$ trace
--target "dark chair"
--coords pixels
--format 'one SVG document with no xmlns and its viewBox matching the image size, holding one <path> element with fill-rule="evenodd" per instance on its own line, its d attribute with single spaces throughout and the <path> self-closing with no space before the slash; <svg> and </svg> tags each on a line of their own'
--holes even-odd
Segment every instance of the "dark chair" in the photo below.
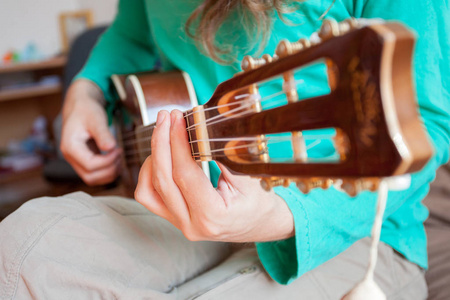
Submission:
<svg viewBox="0 0 450 300">
<path fill-rule="evenodd" d="M 67 61 L 64 71 L 63 82 L 63 100 L 73 79 L 83 67 L 87 60 L 91 51 L 92 50 L 101 34 L 107 29 L 107 26 L 101 26 L 86 31 L 79 35 L 74 41 L 71 46 L 68 54 Z M 44 165 L 43 174 L 46 179 L 51 182 L 81 182 L 81 180 L 71 166 L 64 159 L 59 149 L 61 137 L 61 125 L 62 123 L 61 114 L 55 119 L 53 126 L 55 141 L 57 148 L 58 158 L 49 161 Z"/>
</svg>

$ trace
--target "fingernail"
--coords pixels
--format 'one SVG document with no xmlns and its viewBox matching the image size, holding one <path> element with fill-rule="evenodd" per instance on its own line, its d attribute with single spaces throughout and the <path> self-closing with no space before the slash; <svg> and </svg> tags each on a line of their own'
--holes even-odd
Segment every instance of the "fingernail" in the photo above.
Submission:
<svg viewBox="0 0 450 300">
<path fill-rule="evenodd" d="M 162 124 L 166 116 L 166 114 L 162 111 L 160 111 L 157 116 L 157 120 L 156 124 L 157 126 Z"/>
</svg>

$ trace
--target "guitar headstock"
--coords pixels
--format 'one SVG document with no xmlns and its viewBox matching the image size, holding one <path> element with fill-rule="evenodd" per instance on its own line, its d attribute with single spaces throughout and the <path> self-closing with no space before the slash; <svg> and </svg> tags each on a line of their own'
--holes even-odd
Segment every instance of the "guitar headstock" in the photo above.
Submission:
<svg viewBox="0 0 450 300">
<path fill-rule="evenodd" d="M 289 185 L 293 180 L 304 193 L 315 187 L 326 188 L 336 183 L 353 197 L 361 190 L 376 190 L 380 178 L 419 171 L 431 157 L 432 150 L 418 116 L 414 90 L 412 85 L 411 66 L 414 37 L 405 27 L 397 23 L 379 23 L 362 27 L 354 18 L 339 23 L 327 19 L 318 33 L 296 42 L 281 41 L 274 56 L 265 55 L 260 58 L 246 57 L 242 63 L 243 71 L 231 79 L 220 84 L 207 104 L 194 108 L 190 129 L 193 154 L 198 160 L 217 160 L 236 173 L 262 177 L 262 185 L 268 190 L 277 185 Z M 313 151 L 318 139 L 333 151 L 320 155 Z M 317 70 L 322 70 L 322 84 L 314 86 L 317 77 L 308 76 L 308 70 L 313 70 L 312 74 L 318 74 Z M 278 151 L 271 151 L 275 144 L 286 146 L 280 153 L 289 153 L 288 157 L 277 157 Z M 319 93 L 311 91 L 318 86 Z"/>
</svg>

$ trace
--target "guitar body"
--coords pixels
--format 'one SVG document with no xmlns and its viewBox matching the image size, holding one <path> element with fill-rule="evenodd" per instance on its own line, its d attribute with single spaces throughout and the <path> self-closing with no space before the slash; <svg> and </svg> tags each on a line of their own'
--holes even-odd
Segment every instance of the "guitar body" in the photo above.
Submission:
<svg viewBox="0 0 450 300">
<path fill-rule="evenodd" d="M 158 112 L 163 109 L 170 111 L 176 109 L 183 111 L 187 111 L 198 105 L 197 97 L 190 78 L 187 73 L 179 71 L 172 71 L 163 73 L 153 72 L 148 72 L 126 76 L 113 75 L 112 79 L 122 105 L 126 111 L 126 116 L 123 111 L 117 113 L 116 124 L 117 122 L 116 131 L 120 146 L 124 151 L 122 179 L 126 185 L 131 196 L 137 184 L 140 167 L 147 157 L 147 154 L 141 154 L 137 143 L 125 143 L 123 137 L 133 135 L 139 135 L 139 128 L 143 128 L 155 122 Z M 208 164 L 202 164 L 204 171 L 209 175 L 209 171 Z M 150 140 L 148 140 L 148 148 L 150 148 Z"/>
</svg>

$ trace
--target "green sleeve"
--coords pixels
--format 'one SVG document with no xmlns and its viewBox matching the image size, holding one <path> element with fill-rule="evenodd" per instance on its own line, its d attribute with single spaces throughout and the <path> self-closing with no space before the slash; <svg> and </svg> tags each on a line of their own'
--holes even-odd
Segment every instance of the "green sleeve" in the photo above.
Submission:
<svg viewBox="0 0 450 300">
<path fill-rule="evenodd" d="M 77 76 L 76 79 L 81 78 L 89 79 L 98 85 L 103 92 L 106 100 L 110 103 L 114 98 L 111 83 L 109 79 L 112 74 L 124 74 L 150 70 L 154 68 L 156 60 L 155 48 L 150 31 L 149 23 L 147 19 L 144 0 L 134 0 L 132 1 L 120 0 L 118 9 L 118 13 L 113 23 L 101 37 L 92 52 L 85 66 Z"/>
<path fill-rule="evenodd" d="M 429 213 L 421 203 L 428 191 L 428 185 L 434 178 L 436 169 L 448 160 L 450 139 L 450 59 L 450 23 L 449 7 L 447 1 L 439 0 L 423 0 L 419 1 L 401 0 L 380 0 L 350 1 L 353 11 L 353 15 L 358 18 L 381 18 L 391 20 L 399 20 L 407 25 L 417 33 L 418 41 L 416 45 L 414 61 L 415 80 L 421 116 L 435 149 L 435 156 L 423 170 L 412 175 L 412 181 L 409 189 L 397 192 L 389 192 L 387 207 L 385 212 L 381 239 L 403 254 L 411 261 L 426 269 L 427 265 L 426 240 L 423 222 Z M 271 277 L 280 283 L 287 284 L 305 273 L 339 254 L 359 239 L 369 236 L 374 217 L 376 193 L 364 192 L 352 199 L 334 188 L 326 191 L 317 189 L 306 195 L 301 194 L 293 185 L 288 188 L 276 188 L 277 194 L 284 198 L 293 213 L 295 226 L 295 236 L 287 240 L 263 243 L 256 243 L 260 259 Z"/>
</svg>

